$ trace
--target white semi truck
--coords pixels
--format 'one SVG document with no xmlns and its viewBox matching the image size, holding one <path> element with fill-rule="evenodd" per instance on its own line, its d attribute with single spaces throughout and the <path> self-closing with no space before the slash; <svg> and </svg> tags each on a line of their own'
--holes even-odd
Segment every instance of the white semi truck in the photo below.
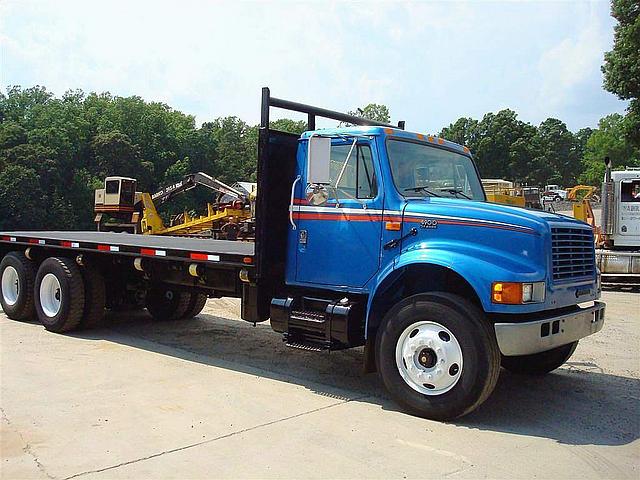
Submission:
<svg viewBox="0 0 640 480">
<path fill-rule="evenodd" d="M 602 187 L 602 214 L 601 227 L 602 235 L 601 248 L 596 250 L 597 265 L 602 274 L 603 280 L 609 283 L 627 283 L 640 285 L 640 167 L 627 167 L 623 170 L 611 171 L 611 163 L 607 156 L 605 160 L 606 168 L 605 178 Z"/>
</svg>

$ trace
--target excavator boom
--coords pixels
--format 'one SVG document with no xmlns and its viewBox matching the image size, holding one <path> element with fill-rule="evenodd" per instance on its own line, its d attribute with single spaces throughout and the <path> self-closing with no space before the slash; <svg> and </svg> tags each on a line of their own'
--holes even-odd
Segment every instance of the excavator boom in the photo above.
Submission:
<svg viewBox="0 0 640 480">
<path fill-rule="evenodd" d="M 160 205 L 170 200 L 175 196 L 192 189 L 199 185 L 204 186 L 218 193 L 220 197 L 227 195 L 231 196 L 235 199 L 242 200 L 246 200 L 244 195 L 239 191 L 212 177 L 202 172 L 192 174 L 188 174 L 181 180 L 163 188 L 151 195 L 153 202 Z"/>
</svg>

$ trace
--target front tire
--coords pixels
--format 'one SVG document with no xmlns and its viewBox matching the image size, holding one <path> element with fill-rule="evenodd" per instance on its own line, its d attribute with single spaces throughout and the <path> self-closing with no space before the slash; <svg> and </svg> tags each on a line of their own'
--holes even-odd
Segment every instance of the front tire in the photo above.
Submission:
<svg viewBox="0 0 640 480">
<path fill-rule="evenodd" d="M 393 307 L 385 316 L 377 337 L 377 354 L 378 370 L 385 386 L 395 401 L 412 414 L 436 420 L 448 420 L 470 413 L 488 398 L 496 384 L 500 368 L 500 355 L 494 333 L 477 307 L 461 297 L 446 293 L 416 294 L 403 300 Z"/>
<path fill-rule="evenodd" d="M 33 289 L 36 273 L 36 269 L 34 263 L 27 258 L 22 252 L 10 252 L 4 257 L 0 263 L 0 284 L 1 288 L 0 301 L 3 310 L 9 319 L 22 321 L 30 319 L 34 316 L 35 310 L 34 304 Z"/>
<path fill-rule="evenodd" d="M 533 375 L 544 375 L 558 368 L 565 363 L 571 357 L 578 345 L 578 340 L 569 344 L 546 351 L 535 354 L 518 356 L 503 356 L 501 362 L 503 367 L 513 373 Z"/>
<path fill-rule="evenodd" d="M 47 330 L 58 333 L 66 332 L 76 329 L 83 317 L 85 301 L 85 289 L 82 275 L 77 265 L 71 260 L 66 258 L 50 257 L 43 261 L 37 273 L 34 290 L 36 312 L 40 321 Z"/>
</svg>

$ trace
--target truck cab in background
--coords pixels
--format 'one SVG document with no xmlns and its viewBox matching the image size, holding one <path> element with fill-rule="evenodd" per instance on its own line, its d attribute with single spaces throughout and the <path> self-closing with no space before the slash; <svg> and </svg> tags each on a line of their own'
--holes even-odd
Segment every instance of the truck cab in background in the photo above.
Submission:
<svg viewBox="0 0 640 480">
<path fill-rule="evenodd" d="M 559 185 L 551 184 L 553 185 L 546 185 L 544 191 L 542 195 L 544 201 L 559 201 L 566 200 L 567 196 L 567 191 Z"/>
<path fill-rule="evenodd" d="M 606 170 L 605 177 L 602 187 L 602 193 L 601 248 L 596 250 L 597 262 L 602 273 L 608 281 L 617 283 L 640 284 L 640 167 L 628 167 L 622 170 L 612 171 L 611 162 L 605 158 Z"/>
</svg>

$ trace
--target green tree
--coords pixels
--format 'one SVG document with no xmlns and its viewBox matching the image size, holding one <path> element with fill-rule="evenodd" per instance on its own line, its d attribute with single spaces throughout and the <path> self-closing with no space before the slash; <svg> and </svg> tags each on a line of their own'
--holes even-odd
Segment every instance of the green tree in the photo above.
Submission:
<svg viewBox="0 0 640 480">
<path fill-rule="evenodd" d="M 475 152 L 479 139 L 478 121 L 472 118 L 462 117 L 447 127 L 443 128 L 439 134 L 439 136 L 448 140 L 468 147 Z"/>
<path fill-rule="evenodd" d="M 46 218 L 53 213 L 44 194 L 39 185 L 39 177 L 35 171 L 20 165 L 11 165 L 0 171 L 0 230 L 34 230 L 46 226 Z"/>
<path fill-rule="evenodd" d="M 246 123 L 237 117 L 233 116 L 215 119 L 212 126 L 213 135 L 216 145 L 217 156 L 214 175 L 227 184 L 250 178 L 256 170 L 256 164 L 255 155 L 248 151 L 248 143 L 247 141 L 251 134 L 251 129 Z"/>
<path fill-rule="evenodd" d="M 534 163 L 539 166 L 545 166 L 540 174 L 539 183 L 544 184 L 554 183 L 568 187 L 574 185 L 581 171 L 581 159 L 578 144 L 573 133 L 569 131 L 565 123 L 555 118 L 549 118 L 540 124 L 537 130 L 535 138 L 536 156 Z"/>
<path fill-rule="evenodd" d="M 605 170 L 604 159 L 607 155 L 611 160 L 614 167 L 621 168 L 625 166 L 640 165 L 640 155 L 626 139 L 625 132 L 624 117 L 619 114 L 611 114 L 599 120 L 598 129 L 594 130 L 587 142 L 583 162 L 583 172 L 579 178 L 580 183 L 597 186 L 603 181 Z"/>
<path fill-rule="evenodd" d="M 297 121 L 289 119 L 279 119 L 274 121 L 270 122 L 270 128 L 276 130 L 296 134 L 301 134 L 307 130 L 307 123 L 304 121 Z M 256 146 L 257 149 L 257 143 Z"/>
<path fill-rule="evenodd" d="M 626 136 L 635 148 L 640 149 L 640 16 L 640 3 L 636 0 L 612 0 L 612 15 L 618 22 L 614 29 L 614 42 L 613 49 L 605 54 L 605 62 L 602 68 L 604 75 L 604 87 L 622 99 L 630 101 L 623 129 Z"/>
<path fill-rule="evenodd" d="M 0 124 L 0 150 L 9 149 L 26 142 L 27 138 L 26 131 L 21 125 L 14 121 L 7 121 Z"/>
<path fill-rule="evenodd" d="M 535 132 L 535 127 L 519 120 L 516 113 L 508 109 L 499 111 L 495 114 L 491 113 L 486 114 L 477 126 L 477 140 L 475 145 L 470 145 L 475 156 L 478 167 L 483 178 L 503 178 L 521 182 L 528 182 L 532 180 L 527 173 L 532 167 L 531 162 L 533 157 L 532 142 Z"/>
<path fill-rule="evenodd" d="M 388 107 L 382 104 L 371 103 L 363 107 L 356 108 L 356 110 L 346 112 L 350 115 L 385 123 L 390 123 L 391 119 Z M 346 122 L 341 122 L 341 125 L 348 126 L 354 126 L 350 123 Z"/>
</svg>

